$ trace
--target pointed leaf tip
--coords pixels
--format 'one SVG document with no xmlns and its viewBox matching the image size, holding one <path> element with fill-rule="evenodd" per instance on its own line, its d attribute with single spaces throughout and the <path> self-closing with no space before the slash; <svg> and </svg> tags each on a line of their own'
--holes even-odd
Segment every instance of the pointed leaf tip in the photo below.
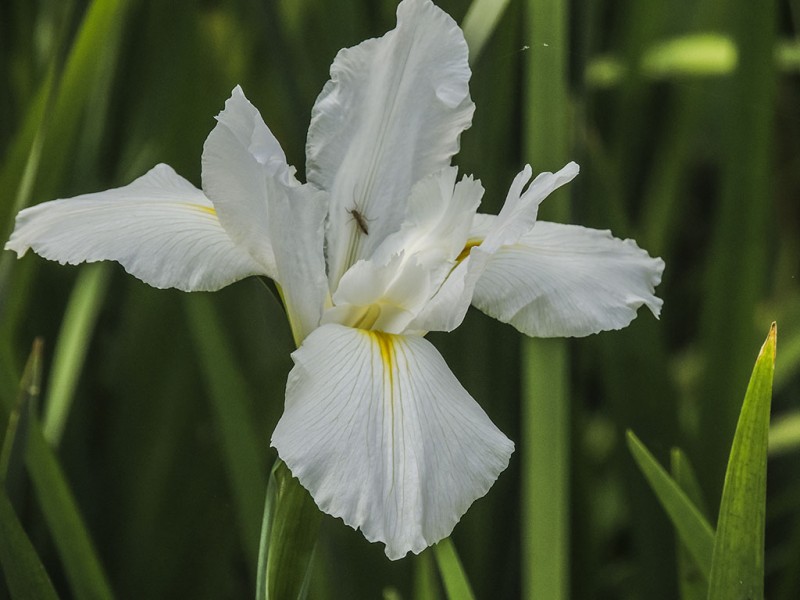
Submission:
<svg viewBox="0 0 800 600">
<path fill-rule="evenodd" d="M 758 359 L 761 360 L 764 355 L 768 353 L 772 358 L 772 366 L 774 367 L 777 350 L 777 324 L 774 320 L 771 324 L 768 335 L 760 351 Z"/>
<path fill-rule="evenodd" d="M 709 585 L 709 600 L 723 600 L 734 597 L 762 600 L 764 596 L 764 534 L 765 522 L 768 436 L 777 335 L 776 323 L 772 323 L 769 333 L 756 361 L 742 406 L 729 458 L 717 525 Z"/>
</svg>

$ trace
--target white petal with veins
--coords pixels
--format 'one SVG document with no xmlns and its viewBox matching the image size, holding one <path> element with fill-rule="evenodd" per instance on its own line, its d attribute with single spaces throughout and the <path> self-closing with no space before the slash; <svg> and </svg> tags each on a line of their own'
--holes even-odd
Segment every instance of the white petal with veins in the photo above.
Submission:
<svg viewBox="0 0 800 600">
<path fill-rule="evenodd" d="M 277 189 L 267 183 L 276 182 L 288 187 L 299 185 L 293 174 L 294 169 L 287 164 L 285 156 L 278 142 L 265 124 L 258 111 L 246 98 L 241 88 L 237 86 L 225 104 L 225 108 L 217 117 L 217 124 L 205 141 L 202 158 L 202 170 L 203 188 L 208 197 L 213 201 L 222 223 L 232 238 L 274 271 L 274 253 L 272 240 L 269 231 L 268 189 Z"/>
<path fill-rule="evenodd" d="M 295 341 L 298 345 L 319 323 L 324 310 L 330 303 L 325 267 L 324 248 L 324 225 L 326 213 L 326 194 L 310 185 L 287 187 L 273 179 L 267 181 L 267 196 L 270 219 L 267 224 L 269 237 L 273 245 L 276 268 L 275 280 L 279 284 Z"/>
<path fill-rule="evenodd" d="M 410 551 L 417 553 L 449 535 L 457 522 L 474 500 L 484 495 L 507 465 L 514 445 L 500 432 L 454 377 L 439 353 L 424 338 L 377 333 L 330 324 L 315 330 L 292 356 L 296 364 L 288 380 L 285 411 L 273 435 L 272 445 L 324 512 L 341 518 L 350 526 L 361 529 L 368 540 L 384 542 L 387 557 L 398 560 Z"/>
<path fill-rule="evenodd" d="M 470 70 L 467 61 L 468 50 L 461 31 L 454 20 L 428 0 L 406 0 L 398 6 L 398 26 L 382 37 L 339 52 L 331 68 L 331 76 L 314 105 L 306 149 L 308 181 L 331 193 L 328 247 L 330 268 L 329 275 L 333 288 L 346 269 L 360 259 L 369 257 L 385 237 L 400 228 L 412 186 L 423 178 L 449 165 L 451 157 L 458 151 L 460 133 L 470 125 L 474 106 L 469 96 Z M 369 224 L 369 235 L 364 235 L 351 213 L 354 208 Z"/>
<path fill-rule="evenodd" d="M 409 326 L 410 331 L 452 331 L 462 322 L 472 300 L 475 288 L 492 254 L 504 244 L 514 243 L 535 224 L 539 205 L 554 190 L 572 180 L 578 173 L 578 164 L 570 163 L 556 173 L 542 172 L 528 186 L 532 173 L 530 166 L 526 166 L 514 179 L 499 215 L 488 221 L 479 221 L 486 225 L 485 231 L 480 231 L 480 238 L 476 239 L 475 224 L 482 215 L 473 215 L 472 226 L 468 236 L 464 236 L 463 250 L 466 255 L 450 274 L 425 308 Z"/>
<path fill-rule="evenodd" d="M 213 291 L 250 275 L 270 275 L 269 266 L 258 262 L 243 248 L 234 243 L 218 220 L 214 207 L 204 194 L 164 164 L 160 164 L 127 186 L 106 191 L 43 203 L 21 211 L 17 217 L 15 230 L 4 248 L 16 251 L 20 258 L 29 248 L 45 258 L 71 264 L 109 260 L 117 261 L 131 274 L 157 288 L 176 288 L 186 291 Z"/>
<path fill-rule="evenodd" d="M 624 328 L 633 320 L 639 307 L 645 305 L 658 317 L 663 301 L 655 296 L 654 289 L 660 282 L 664 264 L 660 258 L 652 258 L 632 240 L 616 239 L 608 232 L 571 225 L 537 222 L 533 229 L 514 244 L 500 247 L 491 257 L 476 287 L 473 304 L 488 315 L 511 324 L 525 334 L 540 337 L 584 336 L 601 331 Z M 480 215 L 478 229 L 489 230 L 494 217 Z"/>
</svg>

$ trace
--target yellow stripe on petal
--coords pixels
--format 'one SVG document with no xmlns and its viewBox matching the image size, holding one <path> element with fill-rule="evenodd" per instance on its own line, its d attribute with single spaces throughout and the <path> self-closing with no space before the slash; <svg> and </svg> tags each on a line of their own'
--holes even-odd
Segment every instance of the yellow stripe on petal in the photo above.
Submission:
<svg viewBox="0 0 800 600">
<path fill-rule="evenodd" d="M 468 240 L 465 246 L 456 259 L 456 264 L 460 263 L 469 256 L 472 248 L 479 246 L 484 241 L 482 237 L 479 239 L 474 239 Z"/>
<path fill-rule="evenodd" d="M 192 208 L 212 215 L 216 217 L 217 214 L 215 208 L 212 206 L 203 205 L 199 204 L 193 204 L 188 205 Z"/>
<path fill-rule="evenodd" d="M 380 351 L 382 361 L 389 380 L 390 389 L 393 389 L 394 372 L 395 362 L 394 351 L 394 346 L 396 335 L 386 333 L 379 331 L 367 331 L 372 340 L 378 347 Z"/>
</svg>

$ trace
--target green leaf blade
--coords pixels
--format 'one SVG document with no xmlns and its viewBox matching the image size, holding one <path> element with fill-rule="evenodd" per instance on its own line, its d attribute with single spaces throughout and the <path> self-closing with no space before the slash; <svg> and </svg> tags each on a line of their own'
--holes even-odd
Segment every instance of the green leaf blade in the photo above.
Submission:
<svg viewBox="0 0 800 600">
<path fill-rule="evenodd" d="M 61 559 L 75 598 L 96 600 L 113 598 L 113 594 L 105 575 L 95 548 L 63 471 L 52 449 L 45 438 L 39 421 L 31 414 L 27 433 L 26 464 L 34 486 L 37 498 Z"/>
<path fill-rule="evenodd" d="M 254 426 L 250 402 L 252 397 L 232 350 L 233 346 L 216 311 L 209 296 L 201 294 L 190 294 L 185 299 L 186 311 L 209 397 L 236 508 L 237 524 L 249 565 L 254 576 L 257 561 L 258 527 L 261 517 L 263 497 L 266 487 L 265 465 L 262 457 L 266 449 L 259 442 L 259 437 Z"/>
<path fill-rule="evenodd" d="M 256 600 L 301 599 L 307 597 L 310 569 L 322 516 L 320 511 L 309 494 L 292 474 L 283 461 L 278 460 L 273 468 L 267 491 L 259 552 Z"/>
<path fill-rule="evenodd" d="M 46 572 L 28 537 L 24 531 L 4 490 L 0 489 L 0 560 L 6 580 L 12 598 L 34 598 L 42 600 L 57 600 L 58 597 Z"/>
<path fill-rule="evenodd" d="M 681 600 L 703 600 L 707 597 L 708 585 L 707 577 L 704 577 L 685 544 L 679 540 L 677 551 L 677 563 Z M 705 514 L 704 506 L 701 489 L 693 468 L 684 452 L 678 448 L 674 448 L 671 453 L 670 461 L 672 474 L 676 482 L 700 511 Z"/>
<path fill-rule="evenodd" d="M 474 600 L 475 597 L 458 555 L 450 538 L 446 538 L 434 545 L 434 551 L 437 562 L 448 600 Z"/>
<path fill-rule="evenodd" d="M 677 533 L 705 577 L 709 577 L 714 544 L 714 532 L 708 522 L 684 492 L 662 467 L 632 431 L 627 431 L 628 447 L 643 474 L 651 486 L 676 529 Z"/>
<path fill-rule="evenodd" d="M 45 437 L 49 443 L 57 447 L 61 440 L 71 409 L 77 386 L 89 348 L 92 335 L 105 298 L 110 278 L 110 269 L 107 263 L 86 264 L 81 270 L 70 297 L 55 347 L 49 380 L 48 393 L 42 425 Z"/>
<path fill-rule="evenodd" d="M 473 0 L 462 24 L 463 32 L 469 48 L 470 62 L 474 64 L 481 53 L 486 43 L 494 31 L 508 4 L 508 0 Z"/>
<path fill-rule="evenodd" d="M 5 490 L 5 481 L 14 443 L 21 410 L 38 397 L 41 375 L 43 344 L 41 339 L 35 340 L 20 383 L 20 391 L 16 404 L 11 409 L 0 454 L 0 564 L 4 573 L 8 588 L 13 598 L 58 598 L 48 575 L 20 522 Z"/>
<path fill-rule="evenodd" d="M 770 410 L 777 338 L 777 328 L 774 322 L 759 354 L 748 385 L 736 430 L 726 473 L 715 542 L 709 587 L 709 600 L 740 598 L 759 600 L 764 598 L 764 535 L 766 500 L 766 474 Z"/>
</svg>

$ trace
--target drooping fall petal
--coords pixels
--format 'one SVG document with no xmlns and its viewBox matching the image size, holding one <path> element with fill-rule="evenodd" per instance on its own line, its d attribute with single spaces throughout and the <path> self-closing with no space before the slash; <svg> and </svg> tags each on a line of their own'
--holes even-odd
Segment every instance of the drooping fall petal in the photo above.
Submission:
<svg viewBox="0 0 800 600">
<path fill-rule="evenodd" d="M 653 292 L 660 281 L 664 265 L 663 260 L 652 258 L 633 241 L 614 238 L 609 232 L 568 225 L 540 221 L 515 244 L 503 246 L 492 255 L 476 286 L 473 304 L 488 315 L 510 324 L 525 334 L 538 337 L 584 336 L 601 331 L 624 328 L 633 320 L 639 307 L 645 304 L 655 316 L 659 315 L 662 302 Z M 483 230 L 488 230 L 494 217 L 480 215 Z"/>
<path fill-rule="evenodd" d="M 369 541 L 383 541 L 388 558 L 398 559 L 410 552 L 417 553 L 447 536 L 473 501 L 485 494 L 508 462 L 514 446 L 492 423 L 484 412 L 462 387 L 433 346 L 422 337 L 385 334 L 330 324 L 313 331 L 293 355 L 295 366 L 288 379 L 285 411 L 272 437 L 272 445 L 323 511 L 343 519 L 348 525 L 360 529 Z"/>
<path fill-rule="evenodd" d="M 166 165 L 160 164 L 127 186 L 106 191 L 43 203 L 23 210 L 17 217 L 15 230 L 4 248 L 16 251 L 21 256 L 29 249 L 48 259 L 70 264 L 111 260 L 118 262 L 131 274 L 157 288 L 176 288 L 186 291 L 213 291 L 250 275 L 271 275 L 268 265 L 259 262 L 231 239 L 220 223 L 212 203 L 196 188 Z"/>
</svg>

